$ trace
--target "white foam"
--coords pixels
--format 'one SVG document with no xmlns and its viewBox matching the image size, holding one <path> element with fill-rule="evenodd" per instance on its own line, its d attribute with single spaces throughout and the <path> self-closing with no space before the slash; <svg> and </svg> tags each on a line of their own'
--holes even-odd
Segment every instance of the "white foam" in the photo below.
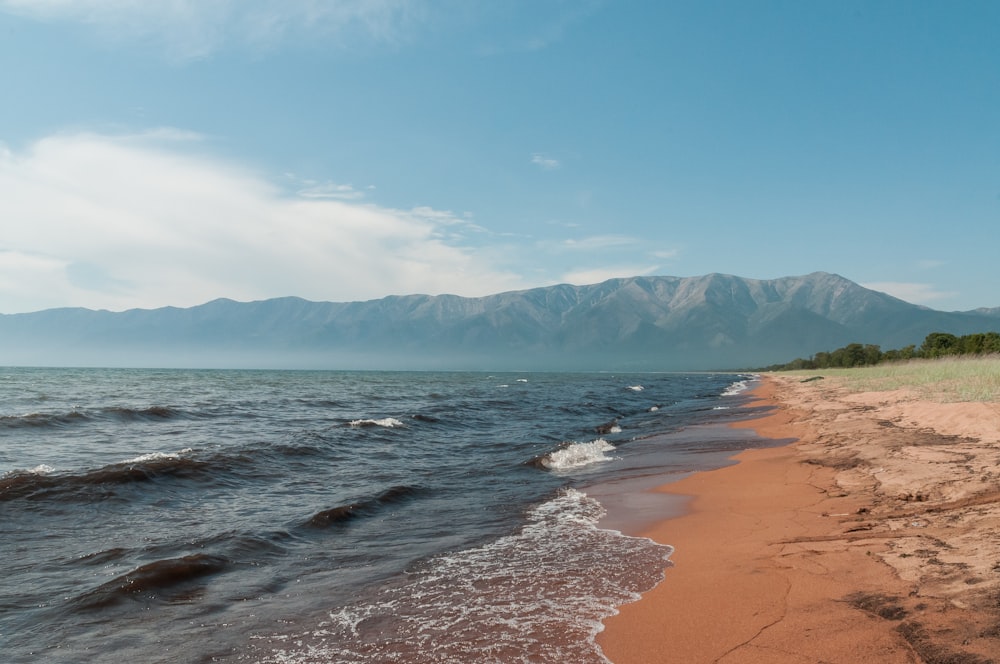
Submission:
<svg viewBox="0 0 1000 664">
<path fill-rule="evenodd" d="M 329 619 L 306 633 L 266 637 L 270 652 L 255 654 L 254 662 L 334 662 L 365 664 L 390 661 L 579 663 L 584 664 L 608 662 L 594 640 L 605 619 L 661 581 L 672 548 L 645 538 L 628 537 L 596 526 L 604 511 L 600 504 L 576 489 L 566 489 L 530 511 L 522 530 L 475 548 L 437 556 L 412 568 L 403 583 L 386 585 L 370 600 L 329 612 Z"/>
<path fill-rule="evenodd" d="M 565 470 L 577 468 L 611 460 L 607 453 L 612 451 L 616 448 L 605 440 L 601 438 L 588 442 L 574 442 L 559 450 L 552 452 L 542 459 L 542 465 L 553 470 Z M 615 426 L 610 432 L 615 433 L 614 429 L 621 431 L 620 427 Z"/>
<path fill-rule="evenodd" d="M 644 386 L 640 385 L 631 385 L 633 386 L 628 386 L 627 389 L 638 392 L 645 390 Z"/>
<path fill-rule="evenodd" d="M 404 423 L 396 418 L 388 417 L 389 418 L 375 419 L 360 419 L 349 422 L 349 426 L 354 427 L 362 427 L 373 426 L 389 428 L 404 427 Z"/>
<path fill-rule="evenodd" d="M 650 406 L 649 412 L 656 412 L 660 409 L 659 408 L 658 406 L 652 406 L 651 408 Z"/>
<path fill-rule="evenodd" d="M 722 392 L 722 396 L 734 396 L 747 389 L 746 382 L 744 381 L 737 381 L 729 386 Z"/>
<path fill-rule="evenodd" d="M 126 464 L 144 463 L 154 461 L 180 458 L 181 455 L 189 453 L 193 451 L 191 448 L 186 448 L 175 453 L 169 453 L 155 452 L 142 455 L 129 459 L 124 460 L 119 463 Z"/>
<path fill-rule="evenodd" d="M 46 464 L 41 464 L 31 469 L 14 469 L 0 473 L 0 479 L 3 479 L 27 474 L 40 475 L 46 475 L 56 471 L 56 469 Z"/>
<path fill-rule="evenodd" d="M 731 384 L 727 389 L 722 392 L 722 396 L 734 396 L 750 388 L 752 383 L 759 379 L 759 375 L 755 374 L 750 375 L 744 375 L 742 379 Z"/>
</svg>

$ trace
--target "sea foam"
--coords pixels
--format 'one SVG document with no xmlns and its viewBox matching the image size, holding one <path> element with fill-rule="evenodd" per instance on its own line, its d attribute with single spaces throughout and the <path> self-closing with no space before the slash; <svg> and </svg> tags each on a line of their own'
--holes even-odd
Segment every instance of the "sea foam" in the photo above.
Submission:
<svg viewBox="0 0 1000 664">
<path fill-rule="evenodd" d="M 723 391 L 721 396 L 735 396 L 750 388 L 750 384 L 758 377 L 754 376 L 747 376 L 741 380 L 734 382 Z"/>
<path fill-rule="evenodd" d="M 259 662 L 315 664 L 332 661 L 355 664 L 397 661 L 471 662 L 607 663 L 594 638 L 603 628 L 602 621 L 661 581 L 672 547 L 596 527 L 605 509 L 579 490 L 567 489 L 529 511 L 522 530 L 475 548 L 439 555 L 415 565 L 404 583 L 387 585 L 374 597 L 349 606 L 330 609 L 328 619 L 309 632 L 269 638 L 254 659 Z"/>
<path fill-rule="evenodd" d="M 543 457 L 541 463 L 544 467 L 553 470 L 568 470 L 606 461 L 611 460 L 607 453 L 613 451 L 615 447 L 602 438 L 587 442 L 574 442 Z"/>
<path fill-rule="evenodd" d="M 130 464 L 138 464 L 156 461 L 178 459 L 182 455 L 191 453 L 194 450 L 191 448 L 186 448 L 174 453 L 169 453 L 157 452 L 149 453 L 121 461 L 121 465 Z"/>
<path fill-rule="evenodd" d="M 388 418 L 376 419 L 360 419 L 349 421 L 349 427 L 376 427 L 393 428 L 405 426 L 403 422 L 395 418 L 387 417 Z"/>
</svg>

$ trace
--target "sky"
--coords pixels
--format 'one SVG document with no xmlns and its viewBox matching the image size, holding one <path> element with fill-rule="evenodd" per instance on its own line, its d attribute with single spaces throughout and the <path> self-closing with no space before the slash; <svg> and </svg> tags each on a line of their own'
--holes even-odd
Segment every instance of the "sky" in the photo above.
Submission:
<svg viewBox="0 0 1000 664">
<path fill-rule="evenodd" d="M 416 293 L 474 296 L 562 283 L 583 284 L 638 275 L 695 276 L 717 272 L 762 280 L 827 271 L 917 304 L 948 311 L 1000 306 L 1000 4 L 991 0 L 690 0 L 0 0 L 0 314 L 69 306 L 114 310 L 196 305 L 221 297 L 244 301 L 291 295 L 319 301 L 353 301 Z"/>
</svg>

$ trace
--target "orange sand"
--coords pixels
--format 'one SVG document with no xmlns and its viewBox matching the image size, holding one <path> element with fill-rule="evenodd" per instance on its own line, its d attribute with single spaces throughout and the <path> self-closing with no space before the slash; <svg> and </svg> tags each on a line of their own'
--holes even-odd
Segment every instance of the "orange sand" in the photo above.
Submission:
<svg viewBox="0 0 1000 664">
<path fill-rule="evenodd" d="M 686 663 L 882 663 L 911 662 L 980 664 L 1000 655 L 1000 404 L 932 404 L 894 393 L 849 394 L 832 380 L 802 383 L 800 378 L 767 376 L 754 395 L 776 407 L 771 415 L 741 424 L 769 438 L 798 438 L 791 446 L 741 452 L 736 465 L 694 475 L 656 490 L 692 497 L 688 514 L 661 522 L 642 534 L 676 547 L 665 580 L 636 603 L 622 607 L 620 614 L 607 620 L 597 642 L 614 664 Z"/>
</svg>

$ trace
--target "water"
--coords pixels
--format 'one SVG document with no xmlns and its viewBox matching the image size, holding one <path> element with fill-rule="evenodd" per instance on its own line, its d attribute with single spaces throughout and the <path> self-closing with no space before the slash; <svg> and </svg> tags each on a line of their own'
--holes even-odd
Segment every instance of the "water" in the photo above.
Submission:
<svg viewBox="0 0 1000 664">
<path fill-rule="evenodd" d="M 0 651 L 5 662 L 530 662 L 605 662 L 593 639 L 605 617 L 661 581 L 672 548 L 614 530 L 604 507 L 615 502 L 606 488 L 624 480 L 659 483 L 672 474 L 721 463 L 730 451 L 761 444 L 750 434 L 720 427 L 744 401 L 742 376 L 719 374 L 529 374 L 38 369 L 0 369 Z M 618 508 L 619 525 L 642 511 Z"/>
</svg>

